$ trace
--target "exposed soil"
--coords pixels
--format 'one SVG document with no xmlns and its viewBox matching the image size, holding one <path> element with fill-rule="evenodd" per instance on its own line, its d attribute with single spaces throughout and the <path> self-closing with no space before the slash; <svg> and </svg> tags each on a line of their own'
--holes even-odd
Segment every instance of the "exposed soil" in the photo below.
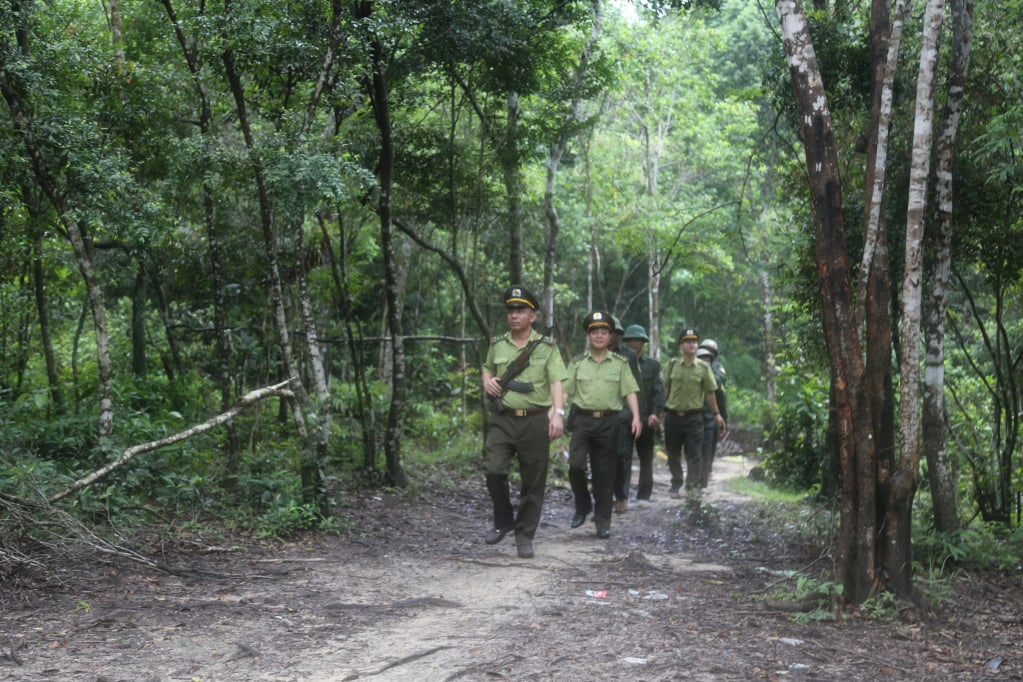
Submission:
<svg viewBox="0 0 1023 682">
<path fill-rule="evenodd" d="M 957 579 L 933 606 L 910 607 L 883 621 L 861 612 L 819 622 L 793 616 L 812 607 L 770 597 L 775 592 L 797 587 L 791 571 L 821 576 L 831 560 L 751 502 L 728 492 L 723 481 L 747 474 L 752 464 L 733 443 L 716 465 L 712 486 L 698 510 L 668 496 L 666 469 L 660 463 L 652 507 L 614 516 L 611 540 L 597 540 L 592 523 L 571 531 L 572 504 L 565 488 L 551 488 L 532 560 L 517 559 L 512 537 L 493 547 L 481 541 L 489 520 L 489 502 L 480 477 L 415 496 L 364 492 L 348 494 L 342 512 L 354 526 L 346 536 L 309 538 L 285 545 L 236 539 L 218 546 L 184 545 L 153 550 L 175 573 L 158 572 L 124 560 L 91 563 L 0 581 L 0 680 L 188 681 L 489 680 L 756 680 L 940 680 L 1023 679 L 1023 577 L 993 574 Z"/>
</svg>

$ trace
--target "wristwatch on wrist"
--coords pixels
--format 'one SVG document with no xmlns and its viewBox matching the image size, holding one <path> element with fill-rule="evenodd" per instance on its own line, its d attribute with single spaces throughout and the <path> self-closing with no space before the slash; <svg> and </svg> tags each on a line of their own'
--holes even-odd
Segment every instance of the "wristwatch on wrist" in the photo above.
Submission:
<svg viewBox="0 0 1023 682">
<path fill-rule="evenodd" d="M 563 417 L 565 416 L 565 410 L 561 408 L 557 408 L 555 411 L 557 414 Z"/>
</svg>

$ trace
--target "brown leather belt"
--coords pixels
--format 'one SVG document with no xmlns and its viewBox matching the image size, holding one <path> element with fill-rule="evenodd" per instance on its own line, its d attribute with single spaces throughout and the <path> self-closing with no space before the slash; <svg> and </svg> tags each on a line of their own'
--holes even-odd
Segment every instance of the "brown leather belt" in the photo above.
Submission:
<svg viewBox="0 0 1023 682">
<path fill-rule="evenodd" d="M 578 415 L 594 418 L 604 418 L 610 416 L 619 414 L 620 410 L 618 409 L 612 410 L 577 410 Z"/>
<path fill-rule="evenodd" d="M 701 414 L 704 412 L 703 407 L 698 409 L 682 411 L 674 410 L 668 410 L 666 411 L 678 416 L 682 417 L 686 417 Z"/>
<path fill-rule="evenodd" d="M 517 417 L 521 417 L 532 416 L 547 412 L 549 408 L 545 407 L 538 407 L 540 408 L 523 409 L 507 410 L 506 414 Z"/>
</svg>

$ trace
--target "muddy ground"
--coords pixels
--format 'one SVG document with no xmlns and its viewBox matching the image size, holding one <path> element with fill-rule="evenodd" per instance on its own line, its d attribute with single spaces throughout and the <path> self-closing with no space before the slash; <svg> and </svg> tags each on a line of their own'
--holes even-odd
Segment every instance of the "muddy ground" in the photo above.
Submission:
<svg viewBox="0 0 1023 682">
<path fill-rule="evenodd" d="M 481 479 L 417 486 L 418 494 L 348 493 L 342 513 L 353 526 L 345 536 L 308 537 L 286 544 L 235 538 L 214 543 L 200 539 L 147 550 L 175 572 L 159 571 L 119 559 L 90 558 L 75 566 L 6 578 L 0 584 L 0 680 L 172 681 L 509 680 L 1023 680 L 1023 580 L 1020 575 L 973 574 L 954 579 L 931 605 L 884 611 L 882 621 L 857 611 L 837 620 L 815 621 L 796 612 L 813 608 L 771 596 L 798 586 L 792 571 L 819 577 L 830 561 L 821 545 L 800 541 L 792 526 L 777 521 L 756 504 L 730 492 L 726 480 L 747 474 L 753 463 L 734 449 L 717 463 L 711 489 L 698 511 L 667 495 L 667 470 L 660 461 L 652 507 L 615 515 L 610 540 L 597 540 L 592 523 L 571 531 L 571 495 L 563 488 L 551 487 L 532 561 L 517 558 L 512 537 L 493 547 L 482 543 L 490 509 Z"/>
</svg>

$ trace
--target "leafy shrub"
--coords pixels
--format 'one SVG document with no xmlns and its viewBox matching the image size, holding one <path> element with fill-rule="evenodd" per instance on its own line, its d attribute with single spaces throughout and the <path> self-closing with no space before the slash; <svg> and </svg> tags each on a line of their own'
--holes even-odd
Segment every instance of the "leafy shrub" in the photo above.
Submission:
<svg viewBox="0 0 1023 682">
<path fill-rule="evenodd" d="M 828 398 L 828 386 L 826 380 L 810 372 L 802 372 L 792 365 L 786 365 L 781 368 L 777 382 L 778 393 L 776 411 L 773 416 L 771 429 L 767 434 L 768 449 L 765 454 L 764 465 L 772 481 L 780 486 L 801 490 L 809 490 L 818 482 L 820 469 L 827 456 L 825 439 L 827 424 Z"/>
<path fill-rule="evenodd" d="M 78 415 L 56 415 L 47 419 L 42 416 L 34 404 L 22 400 L 13 405 L 4 404 L 0 416 L 0 450 L 10 453 L 18 452 L 29 453 L 36 457 L 68 463 L 73 466 L 78 459 L 86 459 L 97 443 L 95 413 L 84 410 Z"/>
<path fill-rule="evenodd" d="M 251 450 L 246 450 L 242 457 L 235 479 L 236 494 L 246 508 L 260 513 L 282 505 L 287 506 L 291 502 L 282 502 L 298 499 L 300 495 L 300 482 L 296 474 L 299 455 L 296 448 L 287 446 L 288 443 L 262 444 Z"/>
<path fill-rule="evenodd" d="M 993 569 L 1006 572 L 1023 572 L 1023 528 L 1008 529 L 1003 525 L 995 523 L 979 523 L 948 533 L 937 533 L 930 529 L 921 528 L 918 522 L 913 530 L 913 546 L 915 563 L 928 567 L 936 567 L 944 571 L 954 567 L 988 570 Z"/>
<path fill-rule="evenodd" d="M 727 403 L 729 428 L 742 427 L 757 429 L 761 427 L 769 410 L 769 405 L 762 389 L 751 390 L 741 387 L 727 386 Z"/>
<path fill-rule="evenodd" d="M 275 505 L 258 517 L 256 524 L 257 535 L 262 538 L 272 538 L 284 540 L 294 536 L 301 532 L 317 528 L 320 522 L 321 516 L 314 505 L 298 503 L 292 500 Z"/>
</svg>

